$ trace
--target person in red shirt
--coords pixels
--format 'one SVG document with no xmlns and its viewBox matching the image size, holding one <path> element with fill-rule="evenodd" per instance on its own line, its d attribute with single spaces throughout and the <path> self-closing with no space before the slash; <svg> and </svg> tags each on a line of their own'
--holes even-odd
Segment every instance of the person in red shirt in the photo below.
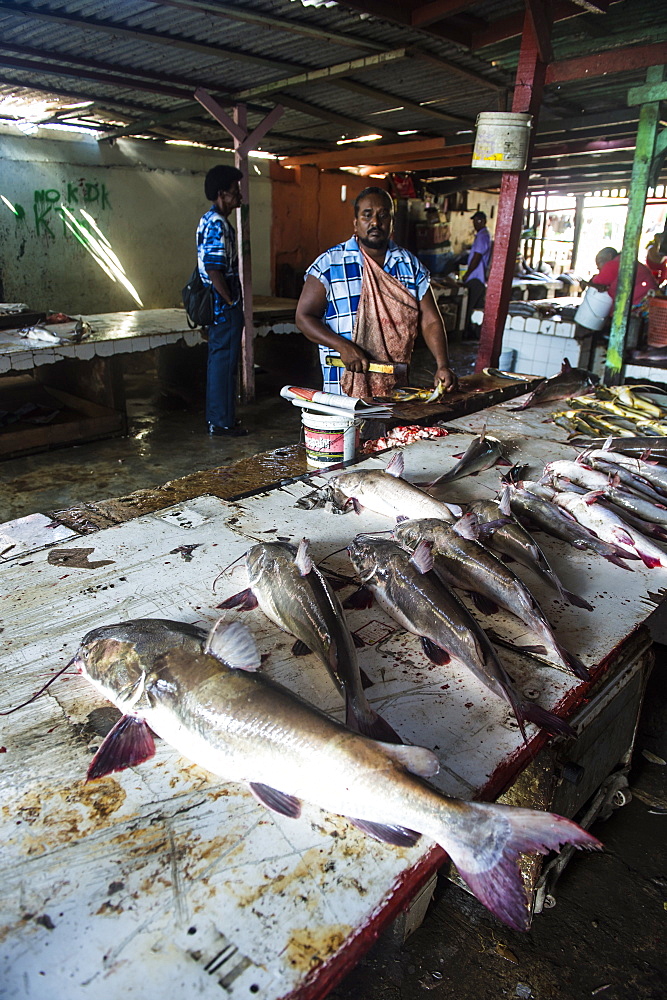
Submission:
<svg viewBox="0 0 667 1000">
<path fill-rule="evenodd" d="M 617 288 L 620 260 L 620 254 L 613 248 L 609 247 L 601 250 L 596 256 L 596 264 L 599 272 L 587 283 L 602 291 L 607 291 L 614 301 Z M 647 266 L 637 260 L 635 279 L 632 298 L 632 306 L 638 305 L 649 290 L 655 290 L 658 286 L 653 274 Z"/>
</svg>

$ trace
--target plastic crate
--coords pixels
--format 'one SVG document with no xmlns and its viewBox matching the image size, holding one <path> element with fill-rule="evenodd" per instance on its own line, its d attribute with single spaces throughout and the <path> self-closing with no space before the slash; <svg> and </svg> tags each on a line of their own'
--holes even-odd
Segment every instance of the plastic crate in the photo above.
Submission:
<svg viewBox="0 0 667 1000">
<path fill-rule="evenodd" d="M 648 327 L 647 342 L 649 346 L 667 346 L 667 297 L 659 296 L 654 296 L 649 300 L 648 309 L 649 316 L 648 321 Z"/>
</svg>

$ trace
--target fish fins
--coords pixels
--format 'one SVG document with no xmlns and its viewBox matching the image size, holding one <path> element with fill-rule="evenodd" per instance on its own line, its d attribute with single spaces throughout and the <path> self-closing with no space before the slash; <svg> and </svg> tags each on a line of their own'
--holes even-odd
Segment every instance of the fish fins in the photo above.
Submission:
<svg viewBox="0 0 667 1000">
<path fill-rule="evenodd" d="M 647 568 L 656 568 L 662 565 L 661 561 L 659 558 L 647 555 L 637 550 L 640 557 L 642 561 Z"/>
<path fill-rule="evenodd" d="M 365 648 L 366 644 L 362 638 L 355 633 L 351 633 L 353 642 L 356 648 Z M 365 686 L 370 686 L 371 682 L 369 680 L 369 684 Z"/>
<path fill-rule="evenodd" d="M 352 497 L 351 500 L 351 504 L 354 511 L 357 515 L 362 514 L 364 510 L 364 506 L 358 501 L 356 497 Z"/>
<path fill-rule="evenodd" d="M 375 682 L 371 679 L 367 673 L 360 667 L 359 673 L 363 691 L 374 685 Z M 360 644 L 364 646 L 363 640 L 359 640 Z"/>
<path fill-rule="evenodd" d="M 552 850 L 558 851 L 562 844 L 569 843 L 579 848 L 598 849 L 602 846 L 597 839 L 573 822 L 555 814 L 521 808 L 482 803 L 467 803 L 468 811 L 465 826 L 453 836 L 447 836 L 444 830 L 439 842 L 452 859 L 460 874 L 476 897 L 499 919 L 515 930 L 528 931 L 530 924 L 530 912 L 518 860 L 521 853 L 536 853 L 545 854 Z"/>
<path fill-rule="evenodd" d="M 227 609 L 236 608 L 239 610 L 252 610 L 258 606 L 258 602 L 251 588 L 248 588 L 227 599 L 215 607 L 218 609 Z"/>
<path fill-rule="evenodd" d="M 451 656 L 448 651 L 442 648 L 425 636 L 420 637 L 423 652 L 434 664 L 443 666 L 449 664 L 451 660 Z"/>
<path fill-rule="evenodd" d="M 517 645 L 517 650 L 533 654 L 538 655 L 546 656 L 548 651 L 546 647 L 542 644 L 535 644 L 533 645 Z"/>
<path fill-rule="evenodd" d="M 452 526 L 455 532 L 462 537 L 471 540 L 478 540 L 480 535 L 480 526 L 478 516 L 472 512 L 469 512 L 460 517 Z"/>
<path fill-rule="evenodd" d="M 414 846 L 419 840 L 422 834 L 399 826 L 385 825 L 348 817 L 348 821 L 363 832 L 377 840 L 398 847 L 407 847 Z"/>
<path fill-rule="evenodd" d="M 385 472 L 397 478 L 401 478 L 404 474 L 405 462 L 404 457 L 402 452 L 396 452 L 391 459 L 385 469 Z"/>
<path fill-rule="evenodd" d="M 343 603 L 343 609 L 353 609 L 357 610 L 370 608 L 374 600 L 373 594 L 369 588 L 362 586 L 348 597 Z"/>
<path fill-rule="evenodd" d="M 410 559 L 411 563 L 420 574 L 425 574 L 430 572 L 433 568 L 432 542 L 422 539 L 418 544 L 413 553 Z"/>
<path fill-rule="evenodd" d="M 592 611 L 594 610 L 593 606 L 583 598 L 564 589 L 561 592 L 564 598 L 573 606 L 581 608 L 585 610 Z"/>
<path fill-rule="evenodd" d="M 396 745 L 388 743 L 383 743 L 383 750 L 412 774 L 425 778 L 434 777 L 440 771 L 440 763 L 435 753 L 427 748 L 413 745 Z"/>
<path fill-rule="evenodd" d="M 301 640 L 297 640 L 292 647 L 291 651 L 294 656 L 298 657 L 310 654 L 313 651 Z"/>
<path fill-rule="evenodd" d="M 125 715 L 120 718 L 102 741 L 89 766 L 86 780 L 90 781 L 144 762 L 155 754 L 155 745 L 152 732 L 145 721 L 134 716 Z"/>
<path fill-rule="evenodd" d="M 583 681 L 591 681 L 591 676 L 588 670 L 579 658 L 558 644 L 557 649 L 570 671 L 578 678 Z"/>
<path fill-rule="evenodd" d="M 598 490 L 593 490 L 586 493 L 582 496 L 583 501 L 589 506 L 596 502 L 597 500 L 606 495 L 606 490 L 602 489 L 596 489 Z"/>
<path fill-rule="evenodd" d="M 299 800 L 293 796 L 289 795 L 267 785 L 260 783 L 250 782 L 249 788 L 256 799 L 267 808 L 272 811 L 290 818 L 299 818 L 301 811 L 301 804 Z"/>
<path fill-rule="evenodd" d="M 313 569 L 313 562 L 309 550 L 309 540 L 305 538 L 301 538 L 295 558 L 295 563 L 300 574 L 303 577 L 307 576 Z"/>
<path fill-rule="evenodd" d="M 355 711 L 352 699 L 348 697 L 346 701 L 346 726 L 350 729 L 374 740 L 390 744 L 402 744 L 401 738 L 389 724 L 379 715 L 369 708 L 363 716 Z"/>
<path fill-rule="evenodd" d="M 509 485 L 505 485 L 501 490 L 499 504 L 499 512 L 505 517 L 511 519 L 512 516 L 510 499 L 511 495 L 511 488 Z"/>
<path fill-rule="evenodd" d="M 525 721 L 530 722 L 545 730 L 552 735 L 560 735 L 572 737 L 576 737 L 576 732 L 568 723 L 561 719 L 553 713 L 532 702 L 522 702 L 520 708 L 522 717 Z"/>
<path fill-rule="evenodd" d="M 221 618 L 213 627 L 207 638 L 204 648 L 204 652 L 211 655 L 232 669 L 239 669 L 252 672 L 258 670 L 261 665 L 261 659 L 252 635 L 244 625 L 237 621 L 225 624 Z"/>
<path fill-rule="evenodd" d="M 479 612 L 485 615 L 492 615 L 498 613 L 499 609 L 499 605 L 484 595 L 473 591 L 470 594 L 473 603 Z"/>
</svg>

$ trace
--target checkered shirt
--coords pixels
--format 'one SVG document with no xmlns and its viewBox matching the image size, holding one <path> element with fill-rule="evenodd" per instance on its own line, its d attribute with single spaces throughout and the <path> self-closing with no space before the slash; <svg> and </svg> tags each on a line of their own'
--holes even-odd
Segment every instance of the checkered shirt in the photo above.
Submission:
<svg viewBox="0 0 667 1000">
<path fill-rule="evenodd" d="M 199 223 L 196 236 L 198 269 L 202 282 L 207 286 L 213 286 L 206 269 L 222 271 L 234 303 L 240 302 L 240 285 L 238 267 L 238 251 L 235 231 L 230 222 L 213 207 L 203 215 Z M 226 304 L 216 292 L 215 297 L 215 321 L 219 321 Z"/>
<path fill-rule="evenodd" d="M 322 321 L 335 333 L 351 341 L 360 298 L 363 269 L 363 257 L 355 235 L 346 242 L 335 246 L 318 257 L 305 273 L 319 279 L 324 286 L 327 297 L 327 307 Z M 421 300 L 429 289 L 429 273 L 412 253 L 390 240 L 382 269 L 401 282 L 417 300 Z M 323 374 L 323 391 L 341 395 L 340 377 L 344 369 L 325 365 L 326 356 L 338 353 L 330 348 L 320 345 L 320 362 Z"/>
</svg>

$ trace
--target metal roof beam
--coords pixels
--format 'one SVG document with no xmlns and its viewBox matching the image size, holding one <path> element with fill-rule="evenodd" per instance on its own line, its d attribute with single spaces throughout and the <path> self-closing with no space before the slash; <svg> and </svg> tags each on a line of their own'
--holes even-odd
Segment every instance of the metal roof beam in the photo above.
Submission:
<svg viewBox="0 0 667 1000">
<path fill-rule="evenodd" d="M 79 66 L 71 67 L 59 66 L 50 61 L 45 63 L 43 54 L 41 63 L 0 55 L 0 66 L 12 69 L 24 70 L 45 75 L 65 76 L 74 79 L 81 79 L 136 91 L 143 91 L 166 96 L 185 99 L 188 95 L 186 89 L 179 89 L 155 83 L 149 84 L 111 73 L 96 72 Z"/>
<path fill-rule="evenodd" d="M 145 114 L 148 109 L 144 106 L 112 98 L 103 97 L 86 92 L 65 90 L 54 87 L 47 87 L 31 82 L 25 82 L 10 77 L 0 76 L 0 85 L 6 85 L 15 88 L 19 87 L 26 90 L 71 100 L 78 101 L 88 100 L 93 101 L 98 108 L 108 108 L 124 117 L 135 114 Z"/>
<path fill-rule="evenodd" d="M 21 46 L 8 45 L 0 40 L 0 50 L 23 52 L 27 55 L 41 60 L 39 66 L 29 63 L 17 66 L 18 60 L 13 63 L 14 67 L 43 71 L 46 59 L 47 73 L 51 70 L 55 75 L 69 75 L 54 64 L 60 61 L 77 66 L 76 76 L 100 82 L 117 83 L 119 78 L 104 77 L 99 70 L 119 70 L 119 65 L 112 67 L 107 63 L 95 62 L 65 53 Z M 195 81 L 179 77 L 171 77 L 146 72 L 135 68 L 123 67 L 129 78 L 120 80 L 120 85 L 151 93 L 163 94 L 187 100 L 191 95 Z M 364 121 L 335 113 L 303 101 L 283 95 L 281 99 L 282 103 L 312 118 L 337 124 L 347 128 L 375 128 L 378 133 L 391 138 L 397 137 L 396 130 L 379 127 Z M 229 97 L 229 92 L 216 88 L 219 100 L 224 96 Z M 129 80 L 130 76 L 136 76 L 152 82 L 144 83 L 139 80 Z M 251 110 L 257 107 L 258 112 L 264 114 L 268 110 L 251 104 Z M 0 54 L 0 63 L 8 61 Z M 194 103 L 190 106 L 196 112 L 198 107 Z M 183 89 L 177 89 L 169 84 L 175 84 Z"/>
<path fill-rule="evenodd" d="M 444 121 L 470 125 L 472 120 L 461 116 L 448 113 L 434 108 L 429 105 L 422 105 L 399 96 L 375 89 L 348 79 L 335 81 L 336 86 L 375 100 L 381 103 L 394 102 L 394 105 L 402 105 L 405 109 L 428 115 Z"/>
<path fill-rule="evenodd" d="M 338 125 L 345 128 L 362 129 L 372 128 L 376 132 L 384 137 L 391 138 L 398 138 L 398 132 L 394 129 L 378 126 L 362 120 L 349 117 L 320 107 L 287 94 L 280 94 L 280 101 L 283 105 L 310 117 Z"/>
<path fill-rule="evenodd" d="M 402 47 L 348 61 L 319 69 L 307 70 L 298 74 L 265 83 L 238 91 L 234 95 L 235 100 L 243 101 L 250 97 L 279 91 L 285 88 L 296 86 L 301 86 L 316 82 L 328 82 L 346 74 L 380 67 L 387 63 L 406 58 L 406 48 Z"/>
<path fill-rule="evenodd" d="M 471 47 L 472 32 L 471 28 L 462 28 L 457 25 L 436 23 L 426 26 L 412 25 L 410 4 L 404 2 L 399 4 L 388 0 L 338 0 L 339 6 L 348 7 L 374 17 L 408 27 L 418 28 L 433 35 L 467 48 Z"/>
<path fill-rule="evenodd" d="M 255 25 L 315 39 L 369 52 L 382 51 L 384 46 L 376 42 L 333 31 L 290 18 L 277 18 L 256 10 L 208 0 L 153 0 L 158 6 L 167 6 L 209 14 L 216 17 Z"/>
<path fill-rule="evenodd" d="M 50 23 L 54 23 L 107 34 L 136 42 L 140 41 L 163 46 L 170 46 L 220 58 L 221 56 L 269 68 L 291 71 L 303 69 L 298 65 L 259 56 L 226 47 L 197 42 L 174 35 L 120 26 L 110 21 L 102 21 L 94 18 L 52 13 L 19 4 L 0 4 L 0 13 L 4 13 Z"/>
<path fill-rule="evenodd" d="M 419 49 L 411 48 L 409 51 L 409 55 L 416 59 L 435 65 L 449 73 L 454 74 L 468 80 L 477 85 L 487 89 L 492 89 L 497 91 L 506 89 L 512 85 L 509 83 L 498 83 L 485 77 L 481 74 L 457 65 L 457 64 Z"/>
</svg>

